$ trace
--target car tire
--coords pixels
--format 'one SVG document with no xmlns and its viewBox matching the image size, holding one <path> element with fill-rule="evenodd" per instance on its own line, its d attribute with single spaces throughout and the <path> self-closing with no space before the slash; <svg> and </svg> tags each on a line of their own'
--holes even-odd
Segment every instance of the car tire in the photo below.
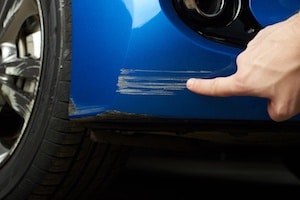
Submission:
<svg viewBox="0 0 300 200">
<path fill-rule="evenodd" d="M 71 0 L 2 0 L 0 6 L 0 86 L 0 199 L 93 199 L 94 194 L 102 191 L 118 173 L 126 162 L 127 148 L 115 145 L 95 143 L 90 138 L 88 131 L 68 119 L 69 94 L 71 71 Z"/>
</svg>

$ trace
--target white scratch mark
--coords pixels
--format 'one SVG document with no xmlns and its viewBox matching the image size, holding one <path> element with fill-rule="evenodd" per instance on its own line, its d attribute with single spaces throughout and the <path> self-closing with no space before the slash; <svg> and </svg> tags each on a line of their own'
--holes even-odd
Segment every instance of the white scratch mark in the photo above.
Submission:
<svg viewBox="0 0 300 200">
<path fill-rule="evenodd" d="M 211 75 L 213 71 L 182 71 L 160 70 L 152 70 L 130 69 L 126 69 L 122 68 L 118 80 L 118 85 L 117 83 L 118 88 L 117 92 L 121 94 L 128 95 L 175 95 L 175 92 L 182 91 L 186 89 L 186 81 L 191 77 L 203 77 Z"/>
</svg>

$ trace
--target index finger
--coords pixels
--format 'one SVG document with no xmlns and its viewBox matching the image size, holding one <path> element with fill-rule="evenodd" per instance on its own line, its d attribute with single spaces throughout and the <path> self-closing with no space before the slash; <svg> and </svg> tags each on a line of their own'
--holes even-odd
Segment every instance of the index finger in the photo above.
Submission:
<svg viewBox="0 0 300 200">
<path fill-rule="evenodd" d="M 237 87 L 235 82 L 231 76 L 227 77 L 220 77 L 212 79 L 200 79 L 192 78 L 187 81 L 186 85 L 189 90 L 195 93 L 210 96 L 215 96 L 224 97 L 244 94 L 244 90 L 243 92 L 240 87 Z"/>
</svg>

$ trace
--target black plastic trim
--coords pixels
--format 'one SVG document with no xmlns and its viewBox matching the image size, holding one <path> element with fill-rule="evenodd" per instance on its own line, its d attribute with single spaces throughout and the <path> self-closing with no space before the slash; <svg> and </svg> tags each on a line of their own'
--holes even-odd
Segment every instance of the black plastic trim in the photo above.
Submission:
<svg viewBox="0 0 300 200">
<path fill-rule="evenodd" d="M 255 120 L 251 121 L 243 120 L 221 120 L 199 119 L 188 119 L 154 118 L 149 117 L 149 118 L 143 116 L 139 118 L 123 118 L 107 119 L 103 119 L 98 117 L 80 120 L 75 120 L 82 123 L 91 128 L 104 129 L 116 130 L 121 131 L 166 131 L 181 134 L 197 131 L 203 131 L 226 132 L 230 133 L 239 132 L 266 132 L 281 133 L 288 132 L 299 133 L 300 138 L 300 123 L 297 121 L 275 122 L 271 121 L 263 121 Z"/>
</svg>

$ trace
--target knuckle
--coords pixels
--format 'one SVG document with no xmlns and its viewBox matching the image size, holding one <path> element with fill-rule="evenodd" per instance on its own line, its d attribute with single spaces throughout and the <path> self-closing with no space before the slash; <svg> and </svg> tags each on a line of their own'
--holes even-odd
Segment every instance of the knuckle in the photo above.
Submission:
<svg viewBox="0 0 300 200">
<path fill-rule="evenodd" d="M 237 65 L 239 65 L 243 62 L 244 58 L 244 53 L 243 52 L 241 53 L 237 56 L 236 61 Z"/>
<path fill-rule="evenodd" d="M 248 94 L 249 90 L 249 86 L 246 83 L 245 78 L 247 77 L 244 77 L 240 74 L 239 74 L 235 76 L 234 75 L 233 84 L 232 86 L 234 90 L 237 95 L 241 95 Z"/>
<path fill-rule="evenodd" d="M 278 122 L 283 121 L 287 119 L 291 116 L 291 112 L 290 114 L 288 107 L 284 105 L 279 105 L 272 107 L 272 109 L 270 113 L 270 116 L 273 120 Z"/>
</svg>

